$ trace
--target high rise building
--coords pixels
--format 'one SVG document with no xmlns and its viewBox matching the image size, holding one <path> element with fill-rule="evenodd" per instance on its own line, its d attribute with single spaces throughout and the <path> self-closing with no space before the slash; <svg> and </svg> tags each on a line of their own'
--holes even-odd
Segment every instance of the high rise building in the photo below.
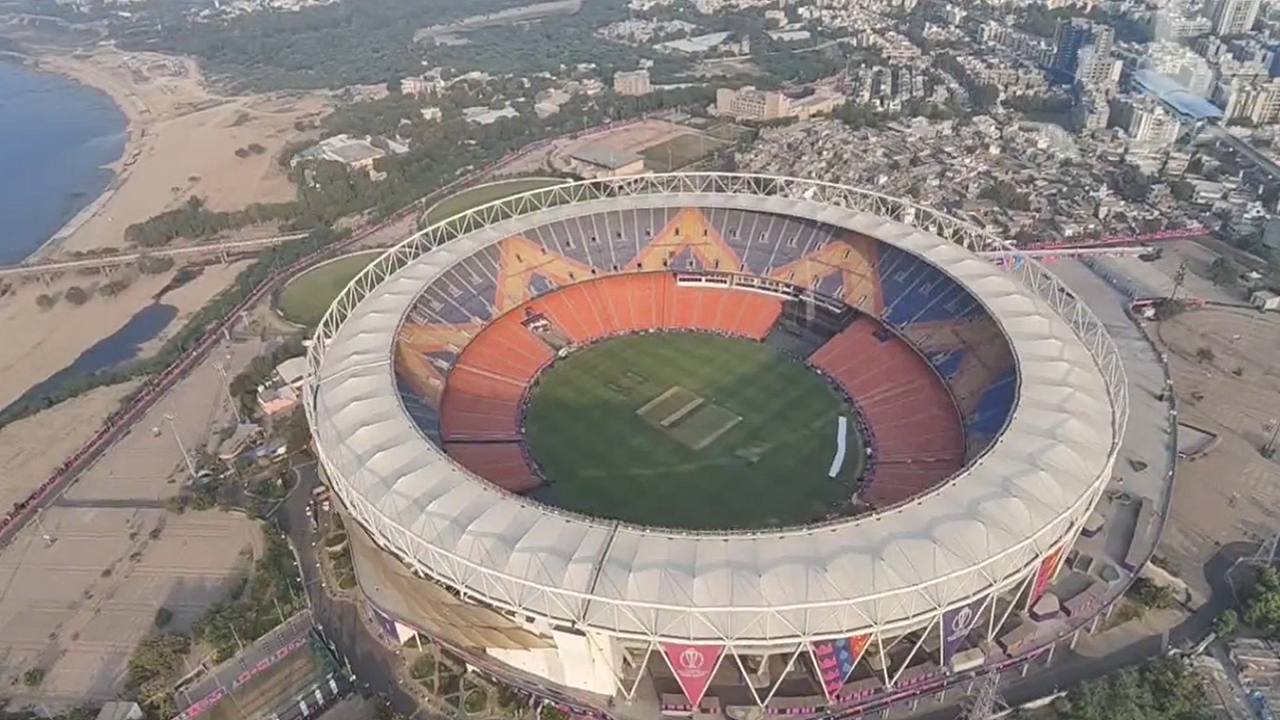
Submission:
<svg viewBox="0 0 1280 720">
<path fill-rule="evenodd" d="M 1049 71 L 1050 81 L 1055 84 L 1066 85 L 1079 83 L 1091 87 L 1102 87 L 1111 83 L 1115 74 L 1115 62 L 1112 56 L 1114 40 L 1114 30 L 1108 26 L 1095 24 L 1084 18 L 1073 18 L 1059 23 L 1056 35 L 1056 49 Z"/>
<path fill-rule="evenodd" d="M 1073 18 L 1069 20 L 1060 21 L 1055 36 L 1055 51 L 1049 69 L 1049 79 L 1052 84 L 1069 85 L 1075 82 L 1080 51 L 1093 40 L 1094 24 L 1084 18 Z"/>
<path fill-rule="evenodd" d="M 1213 34 L 1220 36 L 1242 35 L 1250 32 L 1259 14 L 1261 0 L 1215 0 L 1209 8 L 1210 18 L 1213 24 Z"/>
<path fill-rule="evenodd" d="M 616 93 L 622 96 L 641 96 L 649 94 L 651 90 L 650 78 L 648 70 L 642 69 L 637 71 L 623 72 L 616 72 L 613 79 L 613 86 Z"/>
</svg>

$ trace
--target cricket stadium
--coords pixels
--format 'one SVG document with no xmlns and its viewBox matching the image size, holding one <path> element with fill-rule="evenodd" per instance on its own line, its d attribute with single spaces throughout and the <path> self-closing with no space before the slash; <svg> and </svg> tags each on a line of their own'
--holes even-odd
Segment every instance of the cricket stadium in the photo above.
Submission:
<svg viewBox="0 0 1280 720">
<path fill-rule="evenodd" d="M 827 715 L 881 698 L 930 689 L 1026 658 L 1097 612 L 1107 581 L 1063 585 L 1060 571 L 1110 479 L 1127 418 L 1128 386 L 1115 345 L 1090 310 L 1039 265 L 967 222 L 875 192 L 791 178 L 704 173 L 590 180 L 535 190 L 440 221 L 388 251 L 350 284 L 322 321 L 310 348 L 306 406 L 323 475 L 348 518 L 361 591 L 388 634 L 436 641 L 482 673 L 578 708 L 623 716 L 693 713 Z"/>
</svg>

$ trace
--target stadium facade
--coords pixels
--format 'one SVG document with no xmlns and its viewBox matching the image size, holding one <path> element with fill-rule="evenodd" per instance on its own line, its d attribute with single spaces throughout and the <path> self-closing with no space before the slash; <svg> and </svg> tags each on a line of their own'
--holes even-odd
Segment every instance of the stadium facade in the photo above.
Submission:
<svg viewBox="0 0 1280 720">
<path fill-rule="evenodd" d="M 1106 588 L 1090 586 L 1047 619 L 1031 617 L 1109 482 L 1127 417 L 1128 388 L 1116 347 L 1088 308 L 1048 273 L 976 227 L 909 202 L 853 188 L 797 179 L 723 174 L 670 174 L 570 183 L 483 206 L 426 229 L 386 253 L 348 287 L 325 318 L 310 349 L 306 408 L 323 472 L 350 518 L 369 533 L 355 545 L 361 587 L 390 634 L 421 633 L 522 687 L 599 707 L 616 700 L 683 713 L 696 706 L 753 704 L 790 714 L 811 714 L 1005 662 L 1028 652 L 1059 623 L 1090 615 Z M 786 324 L 789 338 L 812 336 L 807 362 L 849 390 L 867 422 L 872 462 L 859 494 L 859 512 L 800 527 L 716 533 L 637 526 L 558 510 L 534 499 L 539 479 L 518 461 L 519 404 L 540 367 L 562 347 L 614 333 L 679 328 L 709 330 L 769 342 Z M 910 349 L 917 362 L 881 376 L 882 391 L 860 380 L 879 345 Z M 757 311 L 733 314 L 749 297 Z"/>
</svg>

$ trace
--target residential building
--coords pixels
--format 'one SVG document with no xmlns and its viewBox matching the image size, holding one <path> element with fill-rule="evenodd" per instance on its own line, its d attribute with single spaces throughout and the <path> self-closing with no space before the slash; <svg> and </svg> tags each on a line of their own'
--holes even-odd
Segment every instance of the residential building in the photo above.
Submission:
<svg viewBox="0 0 1280 720">
<path fill-rule="evenodd" d="M 1214 34 L 1220 36 L 1242 35 L 1250 32 L 1258 17 L 1261 0 L 1215 0 L 1209 8 L 1210 17 Z"/>
<path fill-rule="evenodd" d="M 1080 51 L 1093 41 L 1095 25 L 1085 18 L 1071 18 L 1073 19 L 1060 21 L 1055 35 L 1055 51 L 1049 69 L 1049 81 L 1056 84 L 1069 85 L 1075 83 Z"/>
<path fill-rule="evenodd" d="M 723 88 L 717 89 L 716 102 L 717 112 L 721 115 L 743 119 L 768 121 L 791 116 L 791 102 L 788 97 L 777 91 L 760 91 L 750 85 L 737 90 Z"/>
<path fill-rule="evenodd" d="M 613 79 L 613 89 L 619 96 L 644 96 L 651 92 L 650 76 L 648 70 L 642 69 L 637 71 L 616 72 Z"/>
<path fill-rule="evenodd" d="M 1212 21 L 1208 18 L 1201 16 L 1184 14 L 1181 8 L 1167 7 L 1156 13 L 1154 29 L 1154 36 L 1156 40 L 1173 42 L 1192 39 L 1208 33 L 1212 28 Z"/>
<path fill-rule="evenodd" d="M 1280 121 L 1280 79 L 1236 77 L 1226 81 L 1220 81 L 1215 88 L 1213 100 L 1223 111 L 1224 121 L 1247 121 L 1255 126 L 1273 123 Z"/>
<path fill-rule="evenodd" d="M 1129 137 L 1131 149 L 1141 152 L 1147 152 L 1163 150 L 1173 145 L 1177 138 L 1180 127 L 1178 119 L 1156 100 L 1146 96 L 1137 96 L 1117 102 L 1117 123 L 1125 130 Z"/>
<path fill-rule="evenodd" d="M 1183 45 L 1168 41 L 1157 41 L 1147 45 L 1147 55 L 1142 61 L 1142 67 L 1151 69 L 1174 80 L 1185 89 L 1200 97 L 1208 97 L 1212 91 L 1214 79 L 1213 68 L 1204 58 Z"/>
</svg>

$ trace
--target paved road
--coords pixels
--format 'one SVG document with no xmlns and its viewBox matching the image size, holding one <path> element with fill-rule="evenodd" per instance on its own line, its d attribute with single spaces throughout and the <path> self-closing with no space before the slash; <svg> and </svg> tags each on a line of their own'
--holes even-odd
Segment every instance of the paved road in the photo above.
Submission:
<svg viewBox="0 0 1280 720">
<path fill-rule="evenodd" d="M 322 587 L 315 544 L 316 538 L 306 513 L 312 490 L 320 484 L 314 460 L 293 466 L 298 484 L 276 512 L 276 519 L 293 542 L 299 556 L 302 578 L 307 590 L 314 618 L 358 678 L 358 683 L 367 686 L 367 691 L 388 697 L 395 712 L 423 720 L 439 720 L 421 709 L 417 700 L 397 683 L 396 670 L 403 662 L 402 658 L 373 635 L 361 617 L 363 609 L 353 602 L 334 600 Z"/>
</svg>

